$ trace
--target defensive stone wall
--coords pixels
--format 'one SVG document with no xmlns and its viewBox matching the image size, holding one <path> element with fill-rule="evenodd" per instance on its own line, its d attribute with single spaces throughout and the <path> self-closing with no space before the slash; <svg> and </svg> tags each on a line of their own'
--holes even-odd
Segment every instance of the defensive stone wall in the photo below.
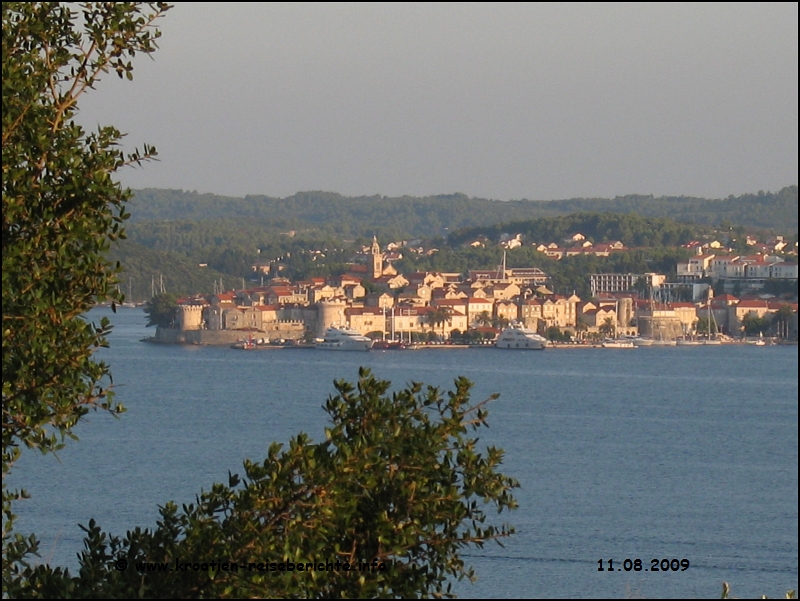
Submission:
<svg viewBox="0 0 800 601">
<path fill-rule="evenodd" d="M 639 334 L 646 337 L 650 337 L 656 339 L 672 340 L 680 337 L 684 334 L 681 322 L 677 317 L 640 317 L 638 321 Z"/>
</svg>

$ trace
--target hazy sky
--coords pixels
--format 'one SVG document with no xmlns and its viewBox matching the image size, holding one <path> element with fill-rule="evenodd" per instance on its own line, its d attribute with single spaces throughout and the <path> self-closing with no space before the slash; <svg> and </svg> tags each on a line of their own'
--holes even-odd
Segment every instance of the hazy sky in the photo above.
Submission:
<svg viewBox="0 0 800 601">
<path fill-rule="evenodd" d="M 349 195 L 425 195 L 457 192 L 496 199 L 549 199 L 641 193 L 719 197 L 798 184 L 798 4 L 293 4 L 179 3 L 159 22 L 164 35 L 154 59 L 136 58 L 134 82 L 122 82 L 109 74 L 82 103 L 81 122 L 111 124 L 128 133 L 126 145 L 155 144 L 161 161 L 121 173 L 126 186 L 176 188 L 229 195 L 261 194 L 284 196 L 303 190 L 327 190 Z"/>
</svg>

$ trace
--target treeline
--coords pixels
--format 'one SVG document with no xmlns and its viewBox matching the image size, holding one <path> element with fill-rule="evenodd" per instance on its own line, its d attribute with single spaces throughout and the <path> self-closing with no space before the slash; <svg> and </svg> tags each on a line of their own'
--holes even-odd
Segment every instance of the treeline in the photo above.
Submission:
<svg viewBox="0 0 800 601">
<path fill-rule="evenodd" d="M 378 235 L 383 238 L 444 236 L 461 229 L 582 212 L 638 214 L 649 217 L 668 217 L 682 222 L 714 226 L 733 225 L 774 230 L 781 233 L 792 234 L 798 230 L 797 186 L 790 186 L 775 192 L 761 192 L 719 199 L 684 197 L 654 197 L 650 195 L 632 195 L 607 199 L 598 198 L 545 201 L 518 200 L 514 201 L 497 201 L 456 194 L 421 197 L 396 197 L 374 196 L 348 197 L 328 192 L 303 192 L 284 198 L 253 196 L 236 198 L 176 190 L 147 189 L 137 191 L 129 207 L 133 222 L 180 220 L 195 221 L 218 220 L 234 220 L 280 231 L 313 229 L 337 237 L 349 237 Z"/>
<path fill-rule="evenodd" d="M 215 219 L 204 221 L 182 220 L 132 223 L 127 229 L 127 240 L 120 244 L 118 256 L 128 271 L 144 274 L 146 282 L 153 271 L 158 272 L 158 262 L 169 263 L 173 269 L 180 265 L 187 284 L 212 271 L 238 278 L 253 276 L 253 264 L 279 263 L 283 270 L 282 275 L 293 279 L 328 275 L 344 270 L 345 265 L 360 246 L 369 243 L 371 237 L 361 236 L 348 240 L 316 230 L 304 231 L 289 235 L 260 227 L 258 223 L 228 219 Z M 485 266 L 487 260 L 496 265 L 497 259 L 487 259 L 500 253 L 499 249 L 488 249 L 484 252 L 458 248 L 463 242 L 482 235 L 496 241 L 502 232 L 523 233 L 528 241 L 546 242 L 557 241 L 579 231 L 595 243 L 621 239 L 628 247 L 671 248 L 710 233 L 712 228 L 678 223 L 673 220 L 616 214 L 576 214 L 462 230 L 444 238 L 428 239 L 426 246 L 439 248 L 439 254 L 432 257 L 438 270 L 459 271 Z M 512 255 L 527 264 L 543 257 L 528 247 L 513 250 Z M 409 272 L 412 255 L 405 251 L 407 259 L 400 267 Z M 452 257 L 453 264 L 443 268 L 444 257 Z M 198 268 L 199 263 L 207 265 L 204 271 Z M 381 238 L 384 244 L 393 238 Z M 412 259 L 422 264 L 426 259 Z"/>
<path fill-rule="evenodd" d="M 735 196 L 731 195 L 725 199 L 712 199 L 688 197 L 657 197 L 642 195 L 630 195 L 608 199 L 573 199 L 554 202 L 562 213 L 585 212 L 635 213 L 643 216 L 671 218 L 681 222 L 714 226 L 739 225 L 751 228 L 774 230 L 788 235 L 798 232 L 798 189 L 795 185 L 786 187 L 776 192 L 766 192 L 762 191 Z"/>
<path fill-rule="evenodd" d="M 383 239 L 439 236 L 455 229 L 499 221 L 497 210 L 503 212 L 501 217 L 522 219 L 530 215 L 530 204 L 521 202 L 504 203 L 470 198 L 462 194 L 445 195 L 422 198 L 405 197 L 389 198 L 380 196 L 358 197 L 344 197 L 338 194 L 325 192 L 304 192 L 282 199 L 263 196 L 248 196 L 244 198 L 233 198 L 193 192 L 148 189 L 137 191 L 129 206 L 133 222 L 180 220 L 188 221 L 225 220 L 244 221 L 275 233 L 291 231 L 312 231 L 341 238 L 377 235 Z M 537 215 L 559 214 L 545 208 L 535 211 Z"/>
<path fill-rule="evenodd" d="M 204 263 L 210 270 L 240 278 L 253 276 L 252 265 L 259 264 L 280 263 L 285 271 L 283 275 L 292 278 L 324 276 L 332 269 L 344 268 L 358 246 L 368 243 L 371 238 L 361 237 L 348 241 L 316 231 L 304 232 L 291 236 L 264 229 L 257 224 L 225 219 L 198 222 L 179 221 L 135 223 L 126 227 L 127 239 L 120 244 L 118 254 L 124 266 L 130 267 L 144 259 L 153 264 L 159 255 L 142 254 L 146 248 L 194 267 Z"/>
<path fill-rule="evenodd" d="M 109 251 L 108 258 L 113 262 L 119 261 L 123 270 L 118 279 L 120 289 L 125 295 L 126 301 L 142 302 L 151 298 L 153 289 L 158 293 L 162 284 L 167 292 L 180 296 L 198 293 L 210 293 L 214 291 L 214 283 L 222 280 L 225 288 L 242 288 L 242 278 L 207 267 L 200 267 L 198 263 L 178 253 L 151 249 L 126 239 Z"/>
<path fill-rule="evenodd" d="M 783 218 L 782 233 L 797 227 L 797 190 L 796 186 L 773 193 L 762 193 L 714 201 L 703 199 L 658 199 L 647 197 L 540 202 L 524 201 L 500 202 L 455 195 L 424 198 L 344 197 L 337 194 L 309 192 L 282 199 L 250 196 L 242 199 L 167 190 L 138 191 L 130 207 L 133 217 L 126 225 L 127 238 L 109 256 L 123 265 L 120 288 L 136 302 L 150 297 L 152 279 L 164 278 L 166 289 L 179 295 L 211 291 L 221 277 L 225 286 L 239 288 L 260 277 L 252 265 L 280 264 L 282 275 L 293 280 L 341 273 L 358 248 L 377 234 L 382 243 L 421 237 L 427 249 L 434 245 L 440 251 L 429 257 L 404 252 L 405 259 L 398 266 L 402 271 L 429 270 L 460 272 L 476 268 L 495 268 L 501 260 L 501 250 L 495 246 L 484 249 L 460 248 L 463 243 L 483 235 L 496 243 L 502 233 L 523 234 L 526 242 L 557 243 L 579 231 L 594 243 L 620 240 L 629 248 L 646 250 L 614 254 L 608 258 L 578 256 L 552 262 L 529 246 L 512 250 L 508 255 L 509 266 L 539 266 L 552 276 L 555 288 L 587 292 L 586 274 L 601 271 L 613 272 L 674 271 L 676 262 L 689 254 L 675 248 L 691 240 L 729 234 L 743 244 L 744 227 L 722 217 L 749 214 L 749 222 L 764 224 Z M 693 216 L 699 223 L 680 222 L 670 218 L 636 214 L 629 211 L 667 211 L 670 206 L 679 217 Z M 574 210 L 581 207 L 594 207 L 596 211 L 530 218 L 530 214 Z M 611 207 L 621 212 L 600 212 L 598 207 Z"/>
<path fill-rule="evenodd" d="M 449 245 L 456 246 L 477 238 L 484 236 L 496 242 L 502 233 L 521 234 L 530 242 L 549 243 L 554 242 L 558 243 L 576 233 L 580 233 L 594 243 L 620 241 L 629 247 L 674 247 L 711 234 L 714 230 L 709 226 L 701 226 L 688 224 L 665 218 L 644 217 L 634 214 L 594 213 L 577 213 L 561 217 L 519 221 L 466 229 L 455 232 L 448 237 Z"/>
</svg>

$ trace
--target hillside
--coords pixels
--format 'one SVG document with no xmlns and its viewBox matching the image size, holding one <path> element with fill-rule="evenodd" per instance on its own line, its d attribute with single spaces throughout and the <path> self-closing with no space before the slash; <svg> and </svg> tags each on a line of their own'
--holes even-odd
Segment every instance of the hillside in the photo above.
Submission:
<svg viewBox="0 0 800 601">
<path fill-rule="evenodd" d="M 201 267 L 195 262 L 183 255 L 151 249 L 137 243 L 126 240 L 109 250 L 108 260 L 121 262 L 123 270 L 119 277 L 119 286 L 128 301 L 141 302 L 151 298 L 151 290 L 154 285 L 157 291 L 162 281 L 167 292 L 183 296 L 200 292 L 211 293 L 214 289 L 214 282 L 222 279 L 225 287 L 241 287 L 241 277 L 234 277 L 219 272 L 208 267 Z"/>
<path fill-rule="evenodd" d="M 468 197 L 462 194 L 443 195 L 426 197 L 345 197 L 331 192 L 303 192 L 282 199 L 263 196 L 236 198 L 174 190 L 145 189 L 137 191 L 129 207 L 133 222 L 185 220 L 190 221 L 235 220 L 275 231 L 315 229 L 337 237 L 371 236 L 374 232 L 384 238 L 443 236 L 460 229 L 583 212 L 604 213 L 634 213 L 650 217 L 669 217 L 683 222 L 718 226 L 724 224 L 772 230 L 787 234 L 797 233 L 798 226 L 797 186 L 789 186 L 777 192 L 761 192 L 722 199 L 711 199 L 684 197 L 659 197 L 635 195 L 606 199 L 576 199 L 545 201 L 499 201 Z"/>
<path fill-rule="evenodd" d="M 714 231 L 717 227 L 732 228 L 741 240 L 743 230 L 769 229 L 777 233 L 797 235 L 797 186 L 791 186 L 778 192 L 743 195 L 722 200 L 631 196 L 609 199 L 577 199 L 554 201 L 496 201 L 472 198 L 459 194 L 423 198 L 345 197 L 334 193 L 306 192 L 283 199 L 260 197 L 233 198 L 171 190 L 139 190 L 129 207 L 133 219 L 126 223 L 127 238 L 109 254 L 122 264 L 121 288 L 127 293 L 131 284 L 133 301 L 149 298 L 152 281 L 164 278 L 167 291 L 176 293 L 211 292 L 221 277 L 226 287 L 242 287 L 242 278 L 253 278 L 252 264 L 279 260 L 290 277 L 323 276 L 341 271 L 356 249 L 375 235 L 383 242 L 421 238 L 431 240 L 443 252 L 431 258 L 405 258 L 403 269 L 461 270 L 496 265 L 498 249 L 460 250 L 460 244 L 482 235 L 497 243 L 501 233 L 523 234 L 527 242 L 556 242 L 578 231 L 595 242 L 622 241 L 628 248 L 648 248 L 658 252 L 596 261 L 578 259 L 547 265 L 547 271 L 565 287 L 579 288 L 583 269 L 644 269 L 643 261 L 651 262 L 647 268 L 671 271 L 679 255 L 667 250 L 694 239 L 724 234 Z M 508 259 L 535 265 L 543 259 L 529 248 L 515 250 Z"/>
</svg>

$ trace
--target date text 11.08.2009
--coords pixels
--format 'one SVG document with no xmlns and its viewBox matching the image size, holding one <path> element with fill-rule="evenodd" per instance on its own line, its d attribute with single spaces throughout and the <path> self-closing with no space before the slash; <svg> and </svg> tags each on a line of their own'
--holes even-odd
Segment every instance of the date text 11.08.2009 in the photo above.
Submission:
<svg viewBox="0 0 800 601">
<path fill-rule="evenodd" d="M 688 569 L 691 562 L 687 559 L 651 559 L 649 568 L 644 566 L 641 559 L 625 559 L 622 563 L 622 567 L 615 567 L 613 559 L 605 560 L 601 559 L 597 561 L 599 565 L 598 571 L 608 571 L 612 572 L 616 571 L 657 572 L 669 572 L 684 571 Z"/>
</svg>

